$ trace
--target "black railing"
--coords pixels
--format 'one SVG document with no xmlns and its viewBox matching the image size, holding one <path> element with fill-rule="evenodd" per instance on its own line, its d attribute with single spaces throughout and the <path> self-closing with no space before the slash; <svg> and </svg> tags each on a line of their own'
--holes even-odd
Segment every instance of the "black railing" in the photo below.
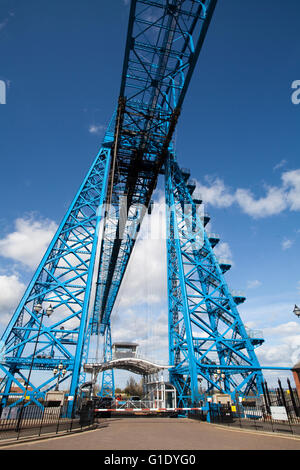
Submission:
<svg viewBox="0 0 300 470">
<path fill-rule="evenodd" d="M 260 431 L 273 432 L 279 432 L 296 434 L 300 434 L 300 422 L 299 418 L 291 418 L 290 411 L 292 411 L 281 406 L 273 406 L 270 412 L 268 412 L 265 406 L 258 406 L 244 407 L 241 405 L 218 405 L 210 404 L 209 409 L 209 420 L 211 423 L 224 425 Z"/>
<path fill-rule="evenodd" d="M 82 430 L 94 424 L 94 413 L 92 408 L 87 405 L 83 406 L 80 411 L 72 418 L 66 417 L 67 406 L 49 407 L 40 407 L 36 405 L 29 405 L 24 407 L 20 407 L 6 408 L 2 410 L 0 421 L 0 442 L 7 440 L 18 440 L 23 438 L 38 437 L 47 434 L 56 434 Z"/>
<path fill-rule="evenodd" d="M 191 419 L 205 420 L 212 423 L 264 431 L 275 432 L 290 433 L 300 435 L 300 400 L 296 389 L 292 388 L 289 379 L 287 381 L 288 387 L 284 390 L 279 379 L 277 388 L 269 388 L 265 381 L 263 385 L 263 394 L 260 398 L 250 396 L 245 399 L 241 399 L 237 396 L 235 402 L 224 404 L 208 401 L 207 405 L 201 411 L 188 413 Z"/>
<path fill-rule="evenodd" d="M 207 419 L 212 423 L 243 428 L 250 428 L 254 430 L 300 434 L 300 408 L 297 404 L 297 401 L 294 394 L 286 391 L 275 390 L 268 390 L 269 399 L 266 403 L 264 400 L 260 403 L 253 401 L 232 403 L 224 405 L 222 404 L 209 403 Z"/>
</svg>

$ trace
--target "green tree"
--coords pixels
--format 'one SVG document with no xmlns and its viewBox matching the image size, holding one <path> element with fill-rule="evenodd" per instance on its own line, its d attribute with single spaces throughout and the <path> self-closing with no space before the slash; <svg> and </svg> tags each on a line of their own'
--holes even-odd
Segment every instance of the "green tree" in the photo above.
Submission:
<svg viewBox="0 0 300 470">
<path fill-rule="evenodd" d="M 143 394 L 142 379 L 139 384 L 132 376 L 127 380 L 126 388 L 125 386 L 124 390 L 124 394 L 125 393 L 129 396 L 138 396 L 141 398 Z"/>
</svg>

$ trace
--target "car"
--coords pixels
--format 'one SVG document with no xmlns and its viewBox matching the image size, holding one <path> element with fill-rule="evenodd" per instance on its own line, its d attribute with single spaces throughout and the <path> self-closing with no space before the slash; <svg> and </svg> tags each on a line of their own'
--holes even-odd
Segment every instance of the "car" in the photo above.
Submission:
<svg viewBox="0 0 300 470">
<path fill-rule="evenodd" d="M 141 398 L 138 396 L 133 396 L 128 400 L 133 401 L 141 401 Z"/>
</svg>

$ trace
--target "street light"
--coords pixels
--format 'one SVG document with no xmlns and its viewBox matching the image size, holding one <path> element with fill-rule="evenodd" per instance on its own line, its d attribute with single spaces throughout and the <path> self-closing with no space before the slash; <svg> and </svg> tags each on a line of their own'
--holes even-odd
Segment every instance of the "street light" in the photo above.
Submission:
<svg viewBox="0 0 300 470">
<path fill-rule="evenodd" d="M 43 310 L 42 315 L 47 315 L 47 317 L 50 317 L 54 311 L 51 304 L 50 304 L 46 310 L 47 311 Z M 42 305 L 38 303 L 34 305 L 33 309 L 36 313 L 40 313 L 42 310 Z"/>
<path fill-rule="evenodd" d="M 55 389 L 55 391 L 58 391 L 59 389 L 59 379 L 60 377 L 64 377 L 67 371 L 64 367 L 62 363 L 61 363 L 56 367 L 58 368 L 54 368 L 53 371 L 54 377 L 57 376 L 57 381 Z"/>
<path fill-rule="evenodd" d="M 20 431 L 20 424 L 22 419 L 24 407 L 25 405 L 25 401 L 27 398 L 27 394 L 33 367 L 34 360 L 36 353 L 37 347 L 42 326 L 43 321 L 43 317 L 46 315 L 49 318 L 52 314 L 54 311 L 51 304 L 50 304 L 46 310 L 43 310 L 42 304 L 38 303 L 33 305 L 33 310 L 36 314 L 40 314 L 40 319 L 38 333 L 36 339 L 33 353 L 28 376 L 23 397 L 22 406 L 20 411 L 16 429 L 16 431 Z"/>
<path fill-rule="evenodd" d="M 36 339 L 34 350 L 32 356 L 32 358 L 28 377 L 26 385 L 25 393 L 24 397 L 26 398 L 30 379 L 33 366 L 34 360 L 36 353 L 38 342 L 40 334 L 43 321 L 43 317 L 46 315 L 49 318 L 52 314 L 54 311 L 51 304 L 50 304 L 46 310 L 43 310 L 42 304 L 38 303 L 33 306 L 33 308 L 34 312 L 41 315 L 38 332 Z"/>
<path fill-rule="evenodd" d="M 219 381 L 219 385 L 221 388 L 221 383 L 220 385 L 221 380 L 223 380 L 223 382 L 226 377 L 226 375 L 219 369 L 217 369 L 215 374 L 214 375 L 214 379 L 217 384 Z"/>
<path fill-rule="evenodd" d="M 296 304 L 293 311 L 293 313 L 299 318 L 300 316 L 300 309 Z"/>
</svg>

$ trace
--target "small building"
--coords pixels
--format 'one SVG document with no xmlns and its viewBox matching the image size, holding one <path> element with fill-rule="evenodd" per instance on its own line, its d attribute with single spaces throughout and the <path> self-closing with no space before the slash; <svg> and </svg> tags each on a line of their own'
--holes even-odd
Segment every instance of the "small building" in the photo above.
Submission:
<svg viewBox="0 0 300 470">
<path fill-rule="evenodd" d="M 125 342 L 116 342 L 112 344 L 112 359 L 133 358 L 137 357 L 137 349 L 139 345 L 135 343 Z"/>
<path fill-rule="evenodd" d="M 63 391 L 50 391 L 46 393 L 46 402 L 48 407 L 52 406 L 53 407 L 61 406 L 64 404 L 65 392 Z"/>
<path fill-rule="evenodd" d="M 223 393 L 216 393 L 212 395 L 212 402 L 215 404 L 227 405 L 230 404 L 231 406 L 232 400 L 231 395 Z"/>
<path fill-rule="evenodd" d="M 19 380 L 18 380 L 20 384 L 24 386 L 24 388 L 22 388 L 17 385 L 13 383 L 12 384 L 9 391 L 9 395 L 7 397 L 9 403 L 13 403 L 13 402 L 18 400 L 23 396 L 25 396 L 26 385 L 26 381 L 25 380 L 20 378 Z M 29 384 L 27 387 L 27 391 L 30 392 L 33 390 L 31 386 Z M 4 379 L 5 378 L 0 378 L 0 383 L 2 379 L 3 381 Z M 0 398 L 0 403 L 1 401 L 1 396 Z"/>
<path fill-rule="evenodd" d="M 144 400 L 149 401 L 149 407 L 157 409 L 175 409 L 177 406 L 177 398 L 176 389 L 174 385 L 164 380 L 162 370 L 160 373 L 150 374 L 143 377 Z"/>
</svg>

